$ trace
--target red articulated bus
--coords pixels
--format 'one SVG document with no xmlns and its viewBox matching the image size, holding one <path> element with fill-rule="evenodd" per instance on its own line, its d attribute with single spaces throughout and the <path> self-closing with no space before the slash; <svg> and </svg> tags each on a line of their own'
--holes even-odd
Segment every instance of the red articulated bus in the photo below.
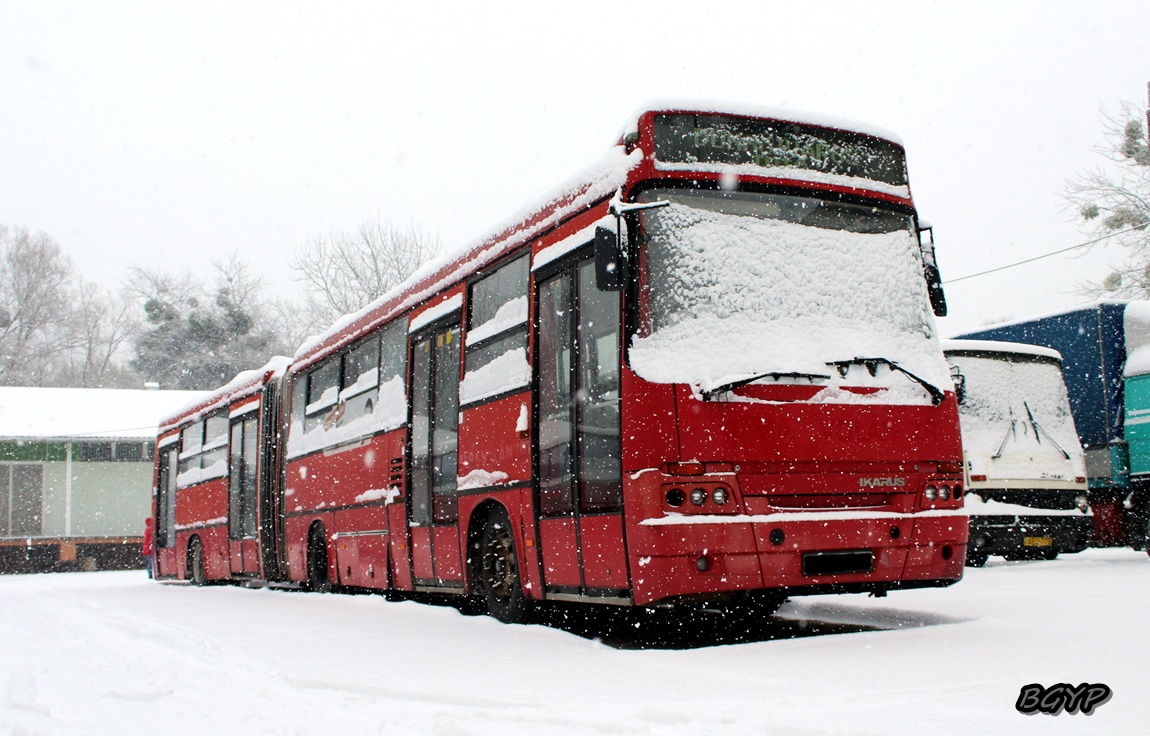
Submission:
<svg viewBox="0 0 1150 736">
<path fill-rule="evenodd" d="M 731 605 L 772 612 L 786 596 L 950 585 L 962 577 L 968 526 L 962 510 L 962 453 L 953 383 L 936 334 L 934 315 L 946 313 L 931 237 L 913 208 L 902 145 L 881 130 L 775 111 L 706 109 L 669 105 L 637 115 L 605 160 L 514 225 L 446 262 L 424 268 L 396 290 L 264 370 L 242 375 L 201 405 L 173 417 L 161 427 L 156 470 L 157 569 L 161 578 L 425 592 L 473 597 L 504 622 L 526 620 L 542 601 L 561 600 L 635 606 Z"/>
</svg>

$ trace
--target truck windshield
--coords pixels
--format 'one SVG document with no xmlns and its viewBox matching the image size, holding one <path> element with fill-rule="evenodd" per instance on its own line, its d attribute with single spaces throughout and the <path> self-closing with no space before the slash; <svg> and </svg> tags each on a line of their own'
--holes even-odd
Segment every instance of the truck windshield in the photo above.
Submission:
<svg viewBox="0 0 1150 736">
<path fill-rule="evenodd" d="M 964 448 L 973 474 L 981 474 L 996 479 L 1046 479 L 1069 480 L 1085 474 L 1084 463 L 1060 367 L 1056 362 L 1024 355 L 987 353 L 981 354 L 949 353 L 947 359 L 958 367 L 965 379 L 965 400 L 959 407 Z"/>
<path fill-rule="evenodd" d="M 888 386 L 903 398 L 923 397 L 921 388 L 885 368 L 873 375 L 861 368 L 828 369 L 829 363 L 876 355 L 899 364 L 937 386 L 952 385 L 935 333 L 911 216 L 885 209 L 802 197 L 760 193 L 656 188 L 640 194 L 639 201 L 669 201 L 671 205 L 642 213 L 646 271 L 646 314 L 629 352 L 632 368 L 648 381 L 694 384 L 704 391 L 742 377 L 763 374 L 831 374 L 828 389 L 839 383 Z"/>
</svg>

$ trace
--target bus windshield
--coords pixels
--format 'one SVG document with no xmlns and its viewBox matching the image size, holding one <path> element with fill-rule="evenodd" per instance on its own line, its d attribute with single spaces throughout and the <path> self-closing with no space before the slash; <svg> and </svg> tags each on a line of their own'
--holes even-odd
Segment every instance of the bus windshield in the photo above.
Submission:
<svg viewBox="0 0 1150 736">
<path fill-rule="evenodd" d="M 629 352 L 632 368 L 641 376 L 654 382 L 693 384 L 704 391 L 742 377 L 769 373 L 829 375 L 828 388 L 840 383 L 899 386 L 906 398 L 922 394 L 913 384 L 885 369 L 876 375 L 842 365 L 842 376 L 831 364 L 866 356 L 895 362 L 937 386 L 952 385 L 936 337 L 911 216 L 887 209 L 801 197 L 762 193 L 653 188 L 640 194 L 640 202 L 669 201 L 669 206 L 643 212 L 646 277 L 645 318 Z"/>
</svg>

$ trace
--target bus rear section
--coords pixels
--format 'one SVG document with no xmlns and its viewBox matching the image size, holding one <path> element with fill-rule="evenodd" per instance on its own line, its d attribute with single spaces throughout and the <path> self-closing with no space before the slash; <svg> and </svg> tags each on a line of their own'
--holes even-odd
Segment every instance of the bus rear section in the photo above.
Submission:
<svg viewBox="0 0 1150 736">
<path fill-rule="evenodd" d="M 268 582 L 281 578 L 282 511 L 277 507 L 281 497 L 272 490 L 278 487 L 278 384 L 288 360 L 278 357 L 259 370 L 246 371 L 199 403 L 165 420 L 160 427 L 157 445 L 153 509 L 157 578 L 201 584 L 224 581 Z"/>
</svg>

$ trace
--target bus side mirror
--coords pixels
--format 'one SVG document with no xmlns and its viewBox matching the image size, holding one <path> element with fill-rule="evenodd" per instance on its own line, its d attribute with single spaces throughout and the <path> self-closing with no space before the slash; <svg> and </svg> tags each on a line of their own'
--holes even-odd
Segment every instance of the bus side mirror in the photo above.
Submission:
<svg viewBox="0 0 1150 736">
<path fill-rule="evenodd" d="M 924 276 L 927 283 L 929 297 L 933 312 L 935 316 L 942 317 L 947 315 L 948 310 L 944 291 L 942 287 L 940 272 L 936 265 L 926 265 L 924 268 Z"/>
<path fill-rule="evenodd" d="M 627 276 L 626 259 L 622 239 L 618 233 L 606 227 L 598 226 L 595 231 L 594 246 L 596 279 L 596 287 L 601 291 L 622 291 L 625 287 Z"/>
<path fill-rule="evenodd" d="M 932 226 L 927 222 L 920 220 L 918 224 L 918 235 L 920 251 L 922 255 L 924 276 L 928 289 L 928 293 L 932 309 L 935 316 L 942 317 L 946 316 L 948 311 L 940 273 L 935 256 Z"/>
</svg>

